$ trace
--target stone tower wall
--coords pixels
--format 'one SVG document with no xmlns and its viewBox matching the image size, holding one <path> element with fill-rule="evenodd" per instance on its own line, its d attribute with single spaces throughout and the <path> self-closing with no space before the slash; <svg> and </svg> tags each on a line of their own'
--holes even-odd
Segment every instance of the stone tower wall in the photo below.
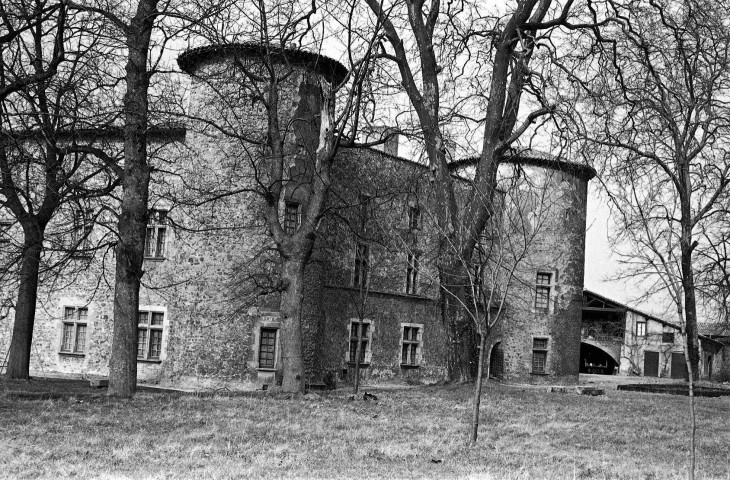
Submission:
<svg viewBox="0 0 730 480">
<path fill-rule="evenodd" d="M 570 164 L 556 163 L 548 165 L 522 165 L 526 183 L 519 188 L 532 198 L 523 215 L 533 235 L 527 255 L 519 264 L 509 291 L 509 298 L 501 320 L 492 334 L 488 346 L 501 341 L 504 358 L 504 379 L 509 382 L 526 383 L 576 383 L 578 378 L 582 300 L 584 273 L 585 231 L 587 196 L 587 177 L 579 170 L 571 170 Z M 537 281 L 538 273 L 550 275 L 548 309 L 539 308 L 536 303 Z M 533 365 L 535 351 L 546 351 L 546 364 L 543 371 Z M 548 348 L 543 349 L 545 338 Z"/>
</svg>

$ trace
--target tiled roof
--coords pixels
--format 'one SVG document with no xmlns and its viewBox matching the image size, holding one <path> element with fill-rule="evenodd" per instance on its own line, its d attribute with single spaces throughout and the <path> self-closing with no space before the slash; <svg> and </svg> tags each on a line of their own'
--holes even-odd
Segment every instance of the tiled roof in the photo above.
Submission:
<svg viewBox="0 0 730 480">
<path fill-rule="evenodd" d="M 703 335 L 716 336 L 730 336 L 730 324 L 726 322 L 725 323 L 719 322 L 713 323 L 698 323 L 698 329 L 699 333 Z"/>
<path fill-rule="evenodd" d="M 504 162 L 533 165 L 546 167 L 558 170 L 571 172 L 589 180 L 597 175 L 594 168 L 586 164 L 569 161 L 546 152 L 530 149 L 522 149 L 510 148 L 505 155 L 503 159 Z M 468 157 L 451 162 L 449 165 L 452 169 L 474 165 L 479 162 L 479 157 Z"/>
<path fill-rule="evenodd" d="M 232 43 L 234 44 L 210 45 L 191 49 L 181 54 L 177 60 L 179 66 L 185 73 L 191 73 L 199 62 L 204 59 L 228 57 L 238 55 L 261 57 L 265 55 L 270 55 L 277 61 L 311 68 L 338 84 L 345 78 L 348 72 L 347 68 L 338 61 L 325 56 L 293 48 L 267 47 L 259 43 Z"/>
</svg>

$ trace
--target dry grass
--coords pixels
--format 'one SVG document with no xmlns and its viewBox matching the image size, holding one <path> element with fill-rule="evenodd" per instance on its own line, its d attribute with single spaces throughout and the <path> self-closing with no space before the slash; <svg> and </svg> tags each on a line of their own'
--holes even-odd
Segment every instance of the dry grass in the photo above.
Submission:
<svg viewBox="0 0 730 480">
<path fill-rule="evenodd" d="M 379 402 L 347 401 L 344 391 L 314 401 L 233 397 L 196 398 L 143 393 L 130 402 L 78 396 L 63 400 L 19 400 L 0 393 L 0 477 L 7 478 L 313 478 L 656 478 L 683 478 L 686 463 L 687 397 L 611 391 L 604 397 L 589 397 L 492 385 L 486 388 L 479 442 L 473 447 L 466 444 L 471 387 L 424 387 L 394 391 L 379 391 Z M 730 478 L 730 397 L 698 399 L 699 425 L 698 478 Z"/>
</svg>

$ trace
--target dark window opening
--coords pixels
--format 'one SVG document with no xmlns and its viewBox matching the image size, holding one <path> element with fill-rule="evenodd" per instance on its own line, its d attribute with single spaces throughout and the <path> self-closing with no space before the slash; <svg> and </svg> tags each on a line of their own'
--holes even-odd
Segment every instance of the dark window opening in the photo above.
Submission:
<svg viewBox="0 0 730 480">
<path fill-rule="evenodd" d="M 150 217 L 146 233 L 145 246 L 145 257 L 161 259 L 165 257 L 166 250 L 167 230 L 167 211 L 161 210 L 151 210 Z"/>
<path fill-rule="evenodd" d="M 301 211 L 300 204 L 295 202 L 285 202 L 284 228 L 285 232 L 290 235 L 295 233 L 298 231 L 301 224 Z"/>
<path fill-rule="evenodd" d="M 420 229 L 421 213 L 419 207 L 415 206 L 410 206 L 408 213 L 408 225 L 410 230 L 416 230 Z"/>
<path fill-rule="evenodd" d="M 359 243 L 356 246 L 356 250 L 354 268 L 353 286 L 358 287 L 362 286 L 363 287 L 367 286 L 367 283 L 369 271 L 369 247 L 367 244 Z"/>
<path fill-rule="evenodd" d="M 358 341 L 360 345 L 360 364 L 365 363 L 366 353 L 369 343 L 370 323 L 352 322 L 350 326 L 349 357 L 349 363 L 355 363 L 357 353 Z M 358 335 L 359 327 L 362 326 L 360 334 Z"/>
<path fill-rule="evenodd" d="M 88 256 L 91 252 L 91 244 L 90 237 L 93 227 L 93 210 L 89 209 L 78 209 L 74 211 L 72 236 L 71 240 L 72 242 L 73 256 Z"/>
<path fill-rule="evenodd" d="M 552 273 L 544 273 L 538 272 L 536 279 L 536 286 L 535 309 L 539 311 L 548 311 L 550 298 Z"/>
<path fill-rule="evenodd" d="M 276 341 L 277 329 L 273 328 L 261 328 L 260 334 L 259 351 L 259 368 L 275 368 Z"/>
<path fill-rule="evenodd" d="M 417 286 L 419 266 L 419 259 L 417 255 L 412 254 L 408 254 L 408 262 L 407 266 L 406 279 L 406 293 L 414 296 L 417 292 Z"/>
<path fill-rule="evenodd" d="M 546 367 L 548 343 L 548 338 L 534 338 L 533 341 L 532 369 L 532 373 L 546 373 Z"/>
</svg>

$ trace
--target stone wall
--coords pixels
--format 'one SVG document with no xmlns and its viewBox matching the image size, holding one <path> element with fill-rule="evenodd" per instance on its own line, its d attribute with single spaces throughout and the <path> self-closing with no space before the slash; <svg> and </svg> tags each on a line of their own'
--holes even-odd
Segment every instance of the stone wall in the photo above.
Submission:
<svg viewBox="0 0 730 480">
<path fill-rule="evenodd" d="M 138 362 L 140 380 L 179 385 L 206 385 L 228 381 L 251 387 L 275 383 L 281 355 L 278 336 L 275 343 L 276 365 L 263 367 L 259 357 L 263 328 L 279 329 L 278 257 L 263 220 L 262 188 L 266 186 L 267 152 L 251 143 L 265 136 L 265 112 L 241 77 L 215 56 L 186 67 L 195 75 L 189 111 L 193 118 L 182 144 L 158 155 L 159 169 L 152 187 L 151 208 L 168 212 L 165 254 L 146 260 L 139 308 L 164 314 L 162 349 L 158 358 Z M 433 218 L 434 206 L 427 167 L 375 150 L 342 149 L 337 155 L 327 207 L 306 272 L 301 315 L 306 381 L 319 384 L 328 376 L 352 380 L 353 364 L 349 363 L 350 322 L 369 321 L 371 335 L 362 374 L 367 380 L 410 379 L 429 382 L 443 378 L 446 367 L 446 337 L 438 303 L 439 281 L 435 268 L 438 234 Z M 516 268 L 503 315 L 488 345 L 503 341 L 506 379 L 515 382 L 573 381 L 577 379 L 580 338 L 587 177 L 584 171 L 557 160 L 541 164 L 525 163 L 513 171 L 518 180 L 508 190 L 520 206 L 505 208 L 504 217 L 522 225 L 523 246 L 530 247 Z M 112 335 L 114 257 L 110 242 L 90 257 L 74 260 L 63 273 L 42 283 L 32 360 L 33 371 L 86 375 L 107 375 Z M 318 144 L 318 114 L 322 107 L 322 72 L 295 63 L 280 93 L 280 121 L 297 118 L 286 135 L 285 155 L 288 183 L 284 198 L 306 204 L 311 160 Z M 60 353 L 64 307 L 88 307 L 85 352 L 76 354 Z M 535 309 L 535 284 L 538 271 L 551 275 L 549 306 L 544 312 Z M 404 327 L 418 330 L 416 361 L 403 365 Z M 358 245 L 367 246 L 368 280 L 357 286 L 354 273 Z M 534 338 L 547 339 L 545 372 L 532 371 Z M 408 259 L 418 256 L 419 262 L 414 288 L 407 290 Z M 7 333 L 13 314 L 0 321 L 0 332 Z M 415 227 L 408 217 L 416 209 L 420 217 Z M 105 238 L 100 226 L 93 231 L 96 239 Z M 495 242 L 505 252 L 506 242 Z M 105 225 L 113 229 L 113 217 Z M 258 68 L 253 60 L 245 65 Z"/>
<path fill-rule="evenodd" d="M 519 218 L 524 219 L 526 226 L 514 234 L 524 240 L 511 250 L 528 247 L 516 263 L 514 279 L 502 288 L 508 290 L 506 304 L 500 314 L 501 318 L 488 343 L 490 350 L 497 342 L 501 342 L 504 359 L 504 380 L 518 383 L 575 383 L 578 379 L 584 262 L 587 180 L 585 171 L 572 169 L 570 164 L 522 165 L 524 180 L 511 187 L 518 189 L 517 200 L 532 197 L 529 201 L 519 204 Z M 549 297 L 546 308 L 538 308 L 536 302 L 537 280 L 538 274 L 549 275 Z M 544 368 L 534 368 L 535 352 L 545 352 Z"/>
</svg>

